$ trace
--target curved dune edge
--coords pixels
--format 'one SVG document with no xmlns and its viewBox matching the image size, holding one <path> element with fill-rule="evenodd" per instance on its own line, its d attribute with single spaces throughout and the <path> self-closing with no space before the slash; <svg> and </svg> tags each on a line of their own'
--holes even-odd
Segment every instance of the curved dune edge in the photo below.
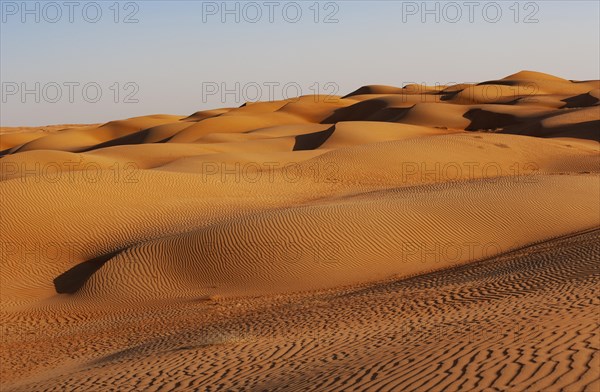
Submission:
<svg viewBox="0 0 600 392">
<path fill-rule="evenodd" d="M 598 176 L 566 177 L 538 176 L 534 182 L 517 183 L 511 178 L 490 182 L 486 180 L 464 183 L 382 191 L 338 200 L 334 203 L 263 212 L 220 223 L 181 235 L 155 240 L 130 248 L 107 261 L 76 294 L 86 299 L 119 302 L 138 298 L 159 299 L 169 297 L 191 297 L 205 295 L 252 295 L 320 289 L 381 279 L 392 275 L 407 276 L 486 258 L 530 243 L 597 226 L 600 212 L 596 197 L 600 192 Z M 538 206 L 555 206 L 568 198 L 570 202 L 559 209 Z"/>
<path fill-rule="evenodd" d="M 157 114 L 100 124 L 0 129 L 0 287 L 2 391 L 48 390 L 205 390 L 217 386 L 225 390 L 433 390 L 552 390 L 596 391 L 600 388 L 597 301 L 600 213 L 600 81 L 576 81 L 524 70 L 501 79 L 474 84 L 439 86 L 364 86 L 344 97 L 311 96 L 196 112 L 188 116 Z"/>
<path fill-rule="evenodd" d="M 6 366 L 2 367 L 3 391 L 86 389 L 146 389 L 156 385 L 183 390 L 208 388 L 217 385 L 226 390 L 318 391 L 361 390 L 550 390 L 595 391 L 600 387 L 597 320 L 594 315 L 597 308 L 597 261 L 600 256 L 600 231 L 594 230 L 525 247 L 484 261 L 411 278 L 301 295 L 227 300 L 217 299 L 178 303 L 159 303 L 156 307 L 73 314 L 72 310 L 36 313 L 35 318 L 48 317 L 43 340 L 28 338 L 33 327 L 31 315 L 22 314 L 8 320 L 9 334 L 4 334 L 5 350 L 0 351 L 0 358 Z"/>
<path fill-rule="evenodd" d="M 381 143 L 331 151 L 298 164 L 294 170 L 304 176 L 292 177 L 281 172 L 263 174 L 260 181 L 237 181 L 236 177 L 207 176 L 151 170 L 138 172 L 135 182 L 115 182 L 110 171 L 98 182 L 74 181 L 67 177 L 55 182 L 15 179 L 5 182 L 1 192 L 7 207 L 3 222 L 11 222 L 10 229 L 4 231 L 2 298 L 4 304 L 18 305 L 44 300 L 44 305 L 85 298 L 112 298 L 111 302 L 139 301 L 159 297 L 182 297 L 208 294 L 237 295 L 305 290 L 384 277 L 393 274 L 408 275 L 487 257 L 489 253 L 598 225 L 598 174 L 598 168 L 598 156 L 589 150 L 550 144 L 556 154 L 551 160 L 540 155 L 534 170 L 529 167 L 535 155 L 517 150 L 519 136 L 492 135 L 479 138 L 449 135 L 428 142 L 424 139 Z M 103 260 L 89 281 L 77 273 L 67 275 L 67 286 L 77 290 L 63 289 L 65 274 L 98 258 Z M 472 161 L 493 163 L 491 172 L 481 170 L 475 179 L 464 168 Z M 435 260 L 411 261 L 414 243 L 423 251 L 434 248 Z M 460 159 L 435 160 L 431 154 L 461 150 Z M 406 150 L 413 152 L 414 161 L 395 160 L 386 156 Z M 400 171 L 384 171 L 388 164 L 402 168 L 403 163 L 409 164 Z M 515 167 L 528 169 L 518 176 L 510 175 Z M 52 196 L 59 192 L 64 203 L 56 205 Z M 479 244 L 474 250 L 485 254 L 471 253 L 469 242 Z M 333 167 L 315 176 L 314 167 L 326 168 Z M 448 171 L 430 173 L 436 164 Z M 356 153 L 365 158 L 356 168 Z M 462 177 L 457 177 L 455 167 L 463 167 Z M 490 159 L 490 150 L 497 152 L 496 160 Z M 76 297 L 56 294 L 77 292 Z M 147 208 L 138 206 L 141 199 Z"/>
<path fill-rule="evenodd" d="M 577 82 L 524 70 L 506 78 L 470 85 L 438 86 L 365 86 L 345 97 L 307 96 L 282 101 L 247 104 L 241 107 L 202 111 L 189 116 L 153 115 L 88 126 L 60 126 L 35 129 L 3 129 L 0 187 L 3 209 L 1 227 L 3 235 L 0 282 L 0 305 L 4 310 L 52 306 L 89 306 L 106 300 L 113 304 L 214 295 L 251 295 L 319 289 L 379 279 L 392 275 L 407 276 L 477 260 L 518 246 L 597 226 L 598 176 L 600 172 L 598 81 Z M 434 261 L 415 262 L 415 252 L 432 249 Z M 471 241 L 486 249 L 468 249 Z"/>
</svg>

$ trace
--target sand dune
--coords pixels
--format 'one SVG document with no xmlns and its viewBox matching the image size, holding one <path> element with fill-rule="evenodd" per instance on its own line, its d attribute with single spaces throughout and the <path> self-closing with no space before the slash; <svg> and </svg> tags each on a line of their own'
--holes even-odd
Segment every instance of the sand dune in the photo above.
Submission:
<svg viewBox="0 0 600 392">
<path fill-rule="evenodd" d="M 177 390 L 211 387 L 216 390 L 598 390 L 598 323 L 591 315 L 598 305 L 594 291 L 598 276 L 598 229 L 600 225 L 600 81 L 574 81 L 524 70 L 504 78 L 476 84 L 437 86 L 364 86 L 343 97 L 311 96 L 197 112 L 188 116 L 152 115 L 99 124 L 0 129 L 1 264 L 0 301 L 2 320 L 2 390 L 106 389 Z M 506 328 L 491 340 L 488 332 Z"/>
<path fill-rule="evenodd" d="M 75 316 L 71 309 L 18 314 L 7 320 L 2 357 L 6 391 L 85 389 L 155 390 L 160 384 L 166 389 L 308 391 L 337 390 L 420 390 L 596 391 L 600 385 L 597 307 L 597 288 L 600 233 L 596 231 L 533 245 L 483 262 L 403 280 L 392 280 L 372 285 L 302 295 L 228 300 L 214 298 L 125 309 Z M 44 340 L 36 339 L 40 319 L 44 319 Z"/>
</svg>

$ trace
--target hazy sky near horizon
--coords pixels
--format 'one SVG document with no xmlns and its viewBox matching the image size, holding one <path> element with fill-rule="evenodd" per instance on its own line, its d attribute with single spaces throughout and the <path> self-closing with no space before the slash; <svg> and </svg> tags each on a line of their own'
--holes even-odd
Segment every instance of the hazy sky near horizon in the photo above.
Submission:
<svg viewBox="0 0 600 392">
<path fill-rule="evenodd" d="M 51 2 L 26 2 L 1 0 L 0 77 L 2 84 L 0 123 L 4 126 L 30 126 L 63 123 L 93 123 L 154 113 L 189 114 L 202 109 L 240 105 L 248 101 L 316 93 L 344 95 L 365 84 L 401 85 L 408 83 L 444 84 L 498 79 L 523 69 L 540 71 L 575 80 L 600 79 L 600 9 L 598 1 L 535 1 L 427 2 L 387 1 L 259 1 L 253 2 L 143 1 Z"/>
</svg>

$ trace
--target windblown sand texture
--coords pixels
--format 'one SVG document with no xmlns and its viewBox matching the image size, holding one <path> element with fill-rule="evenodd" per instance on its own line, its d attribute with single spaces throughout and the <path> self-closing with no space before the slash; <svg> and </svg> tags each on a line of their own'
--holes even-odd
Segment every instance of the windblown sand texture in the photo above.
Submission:
<svg viewBox="0 0 600 392">
<path fill-rule="evenodd" d="M 344 97 L 312 96 L 198 112 L 188 116 L 152 115 L 100 124 L 0 129 L 1 258 L 0 263 L 1 391 L 110 390 L 452 391 L 600 391 L 600 304 L 597 293 L 600 270 L 600 81 L 572 81 L 537 72 L 523 71 L 498 80 L 459 86 L 365 86 Z"/>
</svg>

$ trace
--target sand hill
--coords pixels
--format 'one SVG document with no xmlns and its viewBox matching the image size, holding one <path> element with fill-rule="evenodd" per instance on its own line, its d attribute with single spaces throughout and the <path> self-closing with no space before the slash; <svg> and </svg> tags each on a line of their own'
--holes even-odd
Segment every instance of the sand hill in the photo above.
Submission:
<svg viewBox="0 0 600 392">
<path fill-rule="evenodd" d="M 1 128 L 0 133 L 1 256 L 0 307 L 2 314 L 2 390 L 118 389 L 165 390 L 315 390 L 598 390 L 600 384 L 597 310 L 598 232 L 600 222 L 600 81 L 574 81 L 524 70 L 501 79 L 470 85 L 442 86 L 364 86 L 343 97 L 308 96 L 194 113 L 188 116 L 152 115 L 94 125 L 69 125 L 38 128 Z"/>
</svg>

